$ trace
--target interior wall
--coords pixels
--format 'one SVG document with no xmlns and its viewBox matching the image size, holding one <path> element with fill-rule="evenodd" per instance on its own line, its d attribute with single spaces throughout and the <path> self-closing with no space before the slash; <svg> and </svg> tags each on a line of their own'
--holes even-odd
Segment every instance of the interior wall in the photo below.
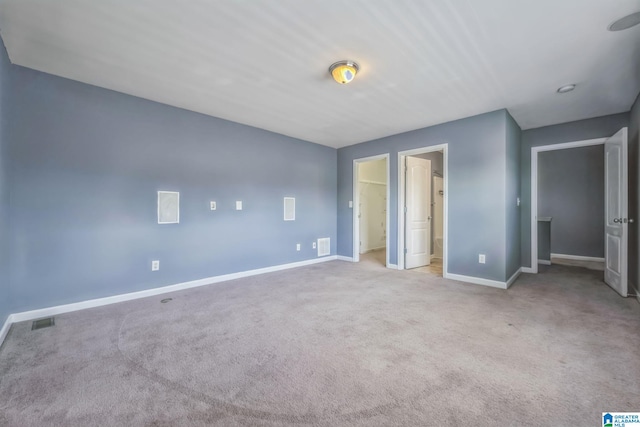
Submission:
<svg viewBox="0 0 640 427">
<path fill-rule="evenodd" d="M 521 173 L 521 225 L 520 229 L 521 235 L 521 266 L 526 267 L 531 267 L 531 151 L 532 147 L 572 142 L 607 137 L 611 136 L 624 127 L 629 126 L 629 112 L 572 122 L 522 131 L 522 139 L 520 155 Z M 632 190 L 630 185 L 631 191 L 638 191 L 637 186 Z"/>
<path fill-rule="evenodd" d="M 9 280 L 10 276 L 9 269 L 9 257 L 10 253 L 9 248 L 9 172 L 8 149 L 9 135 L 8 130 L 11 86 L 10 77 L 10 63 L 3 43 L 0 39 L 0 329 L 3 326 L 10 312 Z"/>
<path fill-rule="evenodd" d="M 353 209 L 349 208 L 353 184 L 352 160 L 390 152 L 390 203 L 391 209 L 388 229 L 390 240 L 390 262 L 397 265 L 398 183 L 398 152 L 406 150 L 448 143 L 449 210 L 448 227 L 448 265 L 449 273 L 501 281 L 505 281 L 505 203 L 506 155 L 505 132 L 507 113 L 504 109 L 489 113 L 338 149 L 338 234 L 340 238 L 338 245 L 338 255 L 351 257 L 353 245 Z M 478 264 L 479 253 L 486 254 L 486 264 Z"/>
<path fill-rule="evenodd" d="M 386 244 L 386 212 L 387 190 L 386 180 L 387 168 L 387 163 L 386 159 L 382 159 L 359 163 L 358 177 L 360 213 L 360 253 L 365 253 L 372 250 L 385 248 Z"/>
<path fill-rule="evenodd" d="M 11 296 L 15 312 L 131 292 L 203 278 L 317 258 L 312 242 L 321 237 L 331 238 L 331 254 L 336 254 L 336 150 L 228 121 L 222 120 L 12 65 L 15 89 L 11 131 L 12 200 L 11 207 Z M 157 190 L 180 191 L 180 224 L 157 225 Z M 296 197 L 296 221 L 283 221 L 283 200 L 284 196 Z M 160 260 L 160 271 L 151 272 L 151 260 Z M 234 209 L 237 200 L 244 202 L 241 212 Z M 211 212 L 208 202 L 217 201 L 217 210 Z M 296 243 L 301 243 L 302 251 L 296 251 Z"/>
<path fill-rule="evenodd" d="M 629 217 L 635 220 L 634 224 L 629 224 L 629 280 L 636 291 L 635 293 L 639 295 L 640 285 L 640 273 L 639 269 L 640 259 L 640 166 L 640 93 L 630 111 L 629 130 L 629 178 L 630 182 L 629 191 Z"/>
<path fill-rule="evenodd" d="M 538 156 L 538 216 L 551 217 L 551 253 L 604 258 L 604 145 L 598 145 L 561 150 L 540 152 Z"/>
</svg>

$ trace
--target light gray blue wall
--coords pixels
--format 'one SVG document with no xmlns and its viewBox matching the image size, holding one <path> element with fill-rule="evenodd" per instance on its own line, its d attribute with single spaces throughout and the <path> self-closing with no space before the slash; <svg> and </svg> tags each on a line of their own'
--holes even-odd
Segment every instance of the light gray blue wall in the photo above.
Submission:
<svg viewBox="0 0 640 427">
<path fill-rule="evenodd" d="M 551 229 L 551 253 L 604 258 L 604 145 L 592 146 L 561 150 L 541 152 L 538 157 L 538 215 L 545 217 L 552 216 Z"/>
<path fill-rule="evenodd" d="M 202 278 L 317 258 L 311 242 L 320 237 L 331 237 L 332 254 L 336 254 L 336 150 L 269 132 L 14 66 L 15 101 L 12 114 L 11 160 L 12 172 L 11 295 L 13 312 L 51 306 L 146 289 Z M 157 225 L 157 190 L 180 191 L 180 225 Z M 283 196 L 296 196 L 296 221 L 283 222 Z M 160 272 L 150 272 L 150 262 L 160 259 Z M 236 199 L 244 202 L 244 211 L 234 211 Z M 209 211 L 209 200 L 217 201 L 218 211 Z M 302 251 L 295 252 L 296 243 L 302 243 Z"/>
<path fill-rule="evenodd" d="M 352 256 L 353 250 L 352 210 L 347 206 L 352 197 L 352 167 L 354 159 L 386 153 L 390 153 L 391 212 L 388 230 L 390 237 L 390 260 L 392 264 L 397 264 L 398 151 L 448 143 L 449 191 L 449 207 L 448 264 L 450 273 L 501 281 L 506 279 L 505 245 L 506 195 L 506 133 L 507 111 L 501 110 L 347 147 L 338 150 L 338 231 L 339 238 L 338 255 Z M 478 264 L 478 253 L 486 254 L 487 264 Z"/>
<path fill-rule="evenodd" d="M 520 239 L 521 209 L 518 205 L 517 201 L 520 196 L 520 159 L 521 129 L 509 113 L 507 111 L 506 118 L 506 217 L 505 223 L 506 229 L 506 266 L 505 276 L 507 279 L 513 276 L 521 267 L 520 258 L 521 243 Z"/>
<path fill-rule="evenodd" d="M 522 139 L 520 156 L 521 162 L 521 254 L 521 262 L 523 267 L 531 267 L 531 147 L 593 139 L 611 136 L 621 128 L 629 125 L 629 113 L 621 113 L 613 115 L 589 119 L 540 128 L 526 130 L 522 132 Z"/>
<path fill-rule="evenodd" d="M 640 93 L 630 111 L 629 130 L 629 179 L 630 183 L 629 194 L 629 218 L 635 219 L 635 223 L 629 225 L 629 280 L 637 295 L 640 288 L 640 273 L 639 269 L 640 259 L 640 177 L 639 169 L 640 163 Z"/>
<path fill-rule="evenodd" d="M 9 229 L 9 172 L 8 149 L 9 136 L 8 130 L 11 87 L 10 76 L 11 66 L 3 43 L 0 40 L 0 327 L 1 329 L 11 311 L 9 299 Z"/>
</svg>

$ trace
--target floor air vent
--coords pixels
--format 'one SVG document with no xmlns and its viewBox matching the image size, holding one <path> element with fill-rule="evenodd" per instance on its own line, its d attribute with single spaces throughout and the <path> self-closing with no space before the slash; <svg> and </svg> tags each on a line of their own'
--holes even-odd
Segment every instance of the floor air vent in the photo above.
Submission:
<svg viewBox="0 0 640 427">
<path fill-rule="evenodd" d="M 55 325 L 55 322 L 54 317 L 48 317 L 50 318 L 46 318 L 33 321 L 31 330 L 35 330 L 50 327 Z"/>
</svg>

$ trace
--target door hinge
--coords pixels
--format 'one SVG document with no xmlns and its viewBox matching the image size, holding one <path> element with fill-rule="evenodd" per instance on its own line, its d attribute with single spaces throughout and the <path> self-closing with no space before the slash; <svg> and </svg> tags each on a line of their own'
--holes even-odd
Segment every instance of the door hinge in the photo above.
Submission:
<svg viewBox="0 0 640 427">
<path fill-rule="evenodd" d="M 408 250 L 407 252 L 407 248 L 404 249 L 404 254 L 407 254 Z"/>
<path fill-rule="evenodd" d="M 407 208 L 405 205 L 404 210 L 405 215 L 407 212 Z"/>
</svg>

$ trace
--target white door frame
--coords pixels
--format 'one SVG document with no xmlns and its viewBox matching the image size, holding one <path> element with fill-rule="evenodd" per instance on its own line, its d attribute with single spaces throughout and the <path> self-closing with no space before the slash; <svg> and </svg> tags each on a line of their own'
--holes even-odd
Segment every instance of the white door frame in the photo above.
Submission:
<svg viewBox="0 0 640 427">
<path fill-rule="evenodd" d="M 387 230 L 386 235 L 386 267 L 390 266 L 389 258 L 390 238 L 389 228 L 390 220 L 390 156 L 388 152 L 384 154 L 355 159 L 353 161 L 353 172 L 352 195 L 353 204 L 352 208 L 353 226 L 353 251 L 352 262 L 359 262 L 359 245 L 360 237 L 358 212 L 360 199 L 358 189 L 358 164 L 371 161 L 386 159 L 386 226 Z"/>
<path fill-rule="evenodd" d="M 575 148 L 598 145 L 603 145 L 608 138 L 599 138 L 595 139 L 586 140 L 564 143 L 533 147 L 531 149 L 531 266 L 528 270 L 526 267 L 522 267 L 522 272 L 538 274 L 538 226 L 537 221 L 538 199 L 538 153 L 546 151 L 551 151 Z"/>
<path fill-rule="evenodd" d="M 397 233 L 398 238 L 397 255 L 397 268 L 401 270 L 405 269 L 405 259 L 404 255 L 405 237 L 405 221 L 404 217 L 405 193 L 404 166 L 405 157 L 437 151 L 443 151 L 443 178 L 444 182 L 443 209 L 443 277 L 447 279 L 448 273 L 448 243 L 449 239 L 448 232 L 448 198 L 449 194 L 448 189 L 449 184 L 448 173 L 448 143 L 435 145 L 398 152 L 398 189 L 397 222 L 398 226 Z"/>
</svg>

